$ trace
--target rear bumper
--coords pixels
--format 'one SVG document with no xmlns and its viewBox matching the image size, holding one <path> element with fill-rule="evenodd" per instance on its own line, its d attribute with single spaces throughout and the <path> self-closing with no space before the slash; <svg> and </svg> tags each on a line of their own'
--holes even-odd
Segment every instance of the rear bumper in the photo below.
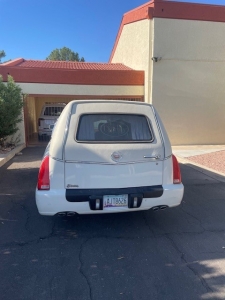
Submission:
<svg viewBox="0 0 225 300">
<path fill-rule="evenodd" d="M 139 195 L 141 194 L 143 198 L 154 198 L 162 196 L 163 192 L 163 188 L 160 184 L 156 186 L 134 187 L 127 188 L 123 188 L 93 189 L 66 189 L 66 197 L 67 201 L 72 202 L 82 202 L 89 201 L 90 198 L 94 199 L 94 194 L 96 198 L 101 198 L 105 195 L 115 195 L 126 194 L 130 195 L 135 194 Z"/>
<path fill-rule="evenodd" d="M 140 207 L 136 208 L 121 207 L 113 208 L 109 208 L 102 210 L 91 210 L 90 206 L 88 201 L 82 202 L 71 202 L 67 201 L 66 196 L 66 189 L 58 190 L 42 191 L 36 190 L 36 202 L 39 213 L 43 215 L 47 215 L 51 216 L 61 212 L 75 212 L 79 214 L 91 214 L 123 212 L 129 212 L 143 210 L 148 210 L 156 206 L 164 206 L 173 207 L 179 205 L 182 201 L 184 189 L 183 184 L 172 184 L 163 186 L 163 192 L 161 196 L 159 196 L 148 198 L 143 198 Z"/>
</svg>

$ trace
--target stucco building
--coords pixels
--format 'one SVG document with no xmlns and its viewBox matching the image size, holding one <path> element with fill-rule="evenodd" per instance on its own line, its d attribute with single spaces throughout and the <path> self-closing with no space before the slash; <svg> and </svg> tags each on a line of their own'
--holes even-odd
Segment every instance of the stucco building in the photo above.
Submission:
<svg viewBox="0 0 225 300">
<path fill-rule="evenodd" d="M 110 62 L 116 63 L 120 62 L 137 70 L 145 70 L 145 101 L 153 104 L 157 109 L 167 129 L 173 145 L 198 144 L 225 144 L 225 136 L 224 132 L 225 124 L 225 6 L 208 5 L 155 0 L 147 3 L 131 11 L 124 14 L 111 56 Z"/>
<path fill-rule="evenodd" d="M 0 72 L 6 82 L 7 74 L 11 75 L 28 96 L 25 100 L 24 118 L 25 122 L 21 126 L 23 141 L 28 143 L 32 142 L 32 138 L 37 132 L 37 120 L 44 102 L 67 102 L 73 99 L 120 99 L 144 101 L 151 103 L 156 107 L 167 129 L 170 138 L 173 145 L 216 144 L 225 144 L 225 83 L 225 6 L 208 5 L 154 0 L 124 14 L 110 58 L 110 62 L 105 64 L 93 63 L 60 62 L 40 61 L 19 59 L 0 65 Z"/>
</svg>

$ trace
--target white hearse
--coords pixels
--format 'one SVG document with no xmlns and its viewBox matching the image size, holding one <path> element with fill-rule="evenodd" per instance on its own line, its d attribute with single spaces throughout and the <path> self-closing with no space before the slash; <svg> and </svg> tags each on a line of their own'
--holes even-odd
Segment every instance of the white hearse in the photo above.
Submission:
<svg viewBox="0 0 225 300">
<path fill-rule="evenodd" d="M 123 212 L 153 209 L 162 209 L 179 205 L 182 199 L 184 189 L 181 179 L 180 170 L 176 157 L 172 154 L 171 145 L 164 127 L 154 107 L 146 103 L 126 101 L 98 100 L 82 100 L 80 101 L 72 101 L 65 107 L 54 128 L 51 139 L 45 151 L 39 172 L 36 193 L 36 202 L 39 213 L 43 215 L 67 214 L 71 215 L 75 213 L 84 214 Z"/>
</svg>

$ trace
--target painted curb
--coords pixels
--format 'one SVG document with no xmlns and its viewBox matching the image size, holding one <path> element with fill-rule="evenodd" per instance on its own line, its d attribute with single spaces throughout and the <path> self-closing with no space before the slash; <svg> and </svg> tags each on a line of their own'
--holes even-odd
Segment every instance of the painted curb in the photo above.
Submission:
<svg viewBox="0 0 225 300">
<path fill-rule="evenodd" d="M 11 151 L 5 154 L 0 154 L 0 167 L 1 167 L 11 159 L 19 152 L 25 148 L 26 148 L 26 145 L 24 144 L 22 144 L 18 146 Z"/>
</svg>

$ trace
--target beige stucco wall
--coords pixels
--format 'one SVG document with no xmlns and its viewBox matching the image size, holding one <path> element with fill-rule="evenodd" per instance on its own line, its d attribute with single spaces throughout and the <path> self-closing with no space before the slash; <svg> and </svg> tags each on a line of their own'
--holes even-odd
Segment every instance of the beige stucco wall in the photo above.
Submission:
<svg viewBox="0 0 225 300">
<path fill-rule="evenodd" d="M 145 70 L 145 101 L 149 103 L 149 91 L 151 83 L 147 84 L 151 79 L 149 79 L 149 74 L 151 74 L 151 60 L 152 38 L 151 34 L 152 30 L 152 21 L 148 20 L 143 20 L 141 21 L 135 22 L 124 26 L 116 48 L 114 55 L 112 59 L 112 63 L 118 63 L 116 62 L 122 63 L 136 70 Z"/>
<path fill-rule="evenodd" d="M 85 95 L 90 95 L 103 96 L 107 95 L 116 96 L 120 95 L 127 96 L 139 96 L 143 95 L 144 91 L 144 87 L 141 85 L 134 86 L 134 85 L 118 86 L 94 85 L 83 85 L 61 84 L 55 84 L 33 83 L 17 83 L 22 89 L 24 93 L 28 94 L 47 95 L 76 95 L 80 96 Z"/>
<path fill-rule="evenodd" d="M 199 21 L 160 19 L 154 19 L 154 49 L 153 56 L 162 57 L 160 61 L 153 63 L 153 80 L 152 101 L 161 116 L 166 127 L 173 145 L 198 144 L 225 144 L 225 61 L 225 23 Z"/>
<path fill-rule="evenodd" d="M 17 138 L 18 136 L 18 144 L 25 144 L 26 140 L 25 142 L 25 137 L 24 122 L 24 113 L 22 110 L 21 115 L 22 120 L 19 124 L 18 122 L 18 132 L 17 132 L 15 137 Z"/>
<path fill-rule="evenodd" d="M 33 97 L 28 96 L 26 99 L 26 107 L 27 125 L 27 132 L 28 136 L 32 135 L 35 132 L 37 132 L 37 121 L 35 109 L 35 98 Z"/>
</svg>

